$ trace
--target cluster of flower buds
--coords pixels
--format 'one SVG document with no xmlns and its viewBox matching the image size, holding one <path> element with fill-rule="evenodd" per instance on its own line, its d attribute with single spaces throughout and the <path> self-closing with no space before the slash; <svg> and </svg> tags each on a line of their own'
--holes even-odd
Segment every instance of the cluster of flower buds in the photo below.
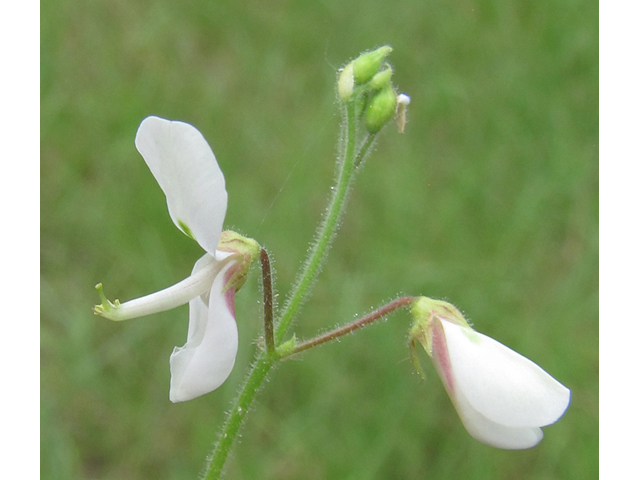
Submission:
<svg viewBox="0 0 640 480">
<path fill-rule="evenodd" d="M 393 72 L 392 67 L 384 61 L 393 49 L 389 46 L 384 46 L 375 50 L 363 53 L 357 58 L 346 65 L 340 72 L 338 83 L 338 94 L 341 101 L 346 102 L 355 101 L 359 111 L 359 116 L 364 115 L 366 128 L 371 135 L 377 133 L 395 116 L 398 129 L 402 134 L 406 121 L 406 107 L 410 102 L 409 96 L 397 93 L 392 84 L 391 79 Z"/>
</svg>

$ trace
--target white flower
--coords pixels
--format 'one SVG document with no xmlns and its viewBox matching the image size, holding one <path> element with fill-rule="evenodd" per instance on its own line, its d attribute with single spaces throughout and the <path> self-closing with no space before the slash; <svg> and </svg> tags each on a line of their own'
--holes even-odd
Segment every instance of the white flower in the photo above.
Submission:
<svg viewBox="0 0 640 480">
<path fill-rule="evenodd" d="M 104 302 L 94 308 L 95 313 L 116 321 L 125 320 L 166 310 L 189 303 L 189 325 L 186 345 L 175 348 L 170 358 L 171 381 L 170 386 L 170 401 L 175 402 L 186 401 L 215 390 L 227 379 L 234 365 L 238 346 L 238 337 L 234 307 L 235 292 L 242 284 L 248 268 L 246 250 L 230 245 L 240 239 L 256 245 L 254 241 L 240 237 L 232 232 L 222 232 L 227 205 L 227 196 L 224 177 L 207 142 L 196 128 L 186 123 L 167 120 L 152 116 L 143 120 L 136 135 L 135 144 L 166 196 L 170 216 L 179 229 L 199 243 L 207 253 L 197 261 L 190 277 L 167 289 L 121 304 L 116 300 L 113 304 L 105 298 L 100 284 L 98 288 Z M 228 233 L 235 241 L 219 243 Z"/>
<path fill-rule="evenodd" d="M 571 392 L 537 365 L 509 348 L 469 327 L 461 313 L 451 305 L 422 297 L 414 303 L 412 310 L 416 320 L 411 335 L 422 344 L 430 356 L 443 383 L 468 433 L 477 440 L 491 446 L 504 449 L 525 449 L 537 445 L 543 438 L 541 427 L 554 423 L 564 414 L 570 403 Z"/>
</svg>

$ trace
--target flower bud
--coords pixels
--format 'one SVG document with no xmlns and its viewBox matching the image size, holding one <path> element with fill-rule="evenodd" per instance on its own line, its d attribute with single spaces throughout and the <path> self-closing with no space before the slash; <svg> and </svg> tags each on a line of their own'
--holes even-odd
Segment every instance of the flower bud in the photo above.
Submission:
<svg viewBox="0 0 640 480">
<path fill-rule="evenodd" d="M 352 62 L 354 79 L 356 84 L 362 84 L 368 81 L 377 73 L 380 66 L 385 57 L 391 53 L 392 49 L 391 47 L 387 45 L 379 48 L 373 51 L 364 53 Z"/>
<path fill-rule="evenodd" d="M 367 108 L 365 119 L 367 130 L 371 133 L 378 133 L 386 123 L 393 118 L 396 112 L 397 101 L 395 93 L 389 83 L 389 86 L 375 93 L 370 102 Z"/>
<path fill-rule="evenodd" d="M 391 77 L 394 71 L 389 67 L 382 71 L 375 74 L 370 83 L 371 88 L 375 90 L 380 90 L 387 87 L 391 87 Z"/>
<path fill-rule="evenodd" d="M 353 93 L 354 88 L 354 84 L 353 63 L 350 63 L 342 69 L 338 82 L 338 90 L 339 98 L 346 101 L 350 98 Z"/>
<path fill-rule="evenodd" d="M 243 236 L 233 231 L 224 231 L 221 235 L 217 250 L 223 252 L 228 252 L 234 254 L 238 257 L 237 267 L 231 269 L 229 273 L 229 277 L 223 291 L 226 291 L 233 286 L 238 292 L 244 284 L 251 265 L 258 259 L 261 248 L 259 244 L 254 240 Z"/>
</svg>

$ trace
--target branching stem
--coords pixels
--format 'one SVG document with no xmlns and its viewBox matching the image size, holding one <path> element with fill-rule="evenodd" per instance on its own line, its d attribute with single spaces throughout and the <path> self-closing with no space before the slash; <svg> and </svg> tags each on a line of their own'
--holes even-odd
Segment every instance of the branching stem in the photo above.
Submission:
<svg viewBox="0 0 640 480">
<path fill-rule="evenodd" d="M 307 295 L 320 267 L 332 239 L 336 231 L 355 169 L 356 121 L 355 103 L 351 101 L 346 104 L 346 130 L 345 135 L 346 147 L 336 185 L 332 188 L 333 194 L 331 198 L 327 213 L 305 264 L 274 333 L 274 348 L 281 344 L 299 307 Z M 227 458 L 247 411 L 276 360 L 276 356 L 263 351 L 258 356 L 234 406 L 227 417 L 219 439 L 214 448 L 204 474 L 204 480 L 216 480 L 220 478 Z M 265 300 L 265 339 L 268 345 L 268 314 Z M 363 158 L 366 153 L 362 148 L 357 156 Z M 365 144 L 367 151 L 374 140 Z M 261 261 L 265 257 L 261 251 Z M 265 265 L 263 260 L 263 278 Z"/>
</svg>

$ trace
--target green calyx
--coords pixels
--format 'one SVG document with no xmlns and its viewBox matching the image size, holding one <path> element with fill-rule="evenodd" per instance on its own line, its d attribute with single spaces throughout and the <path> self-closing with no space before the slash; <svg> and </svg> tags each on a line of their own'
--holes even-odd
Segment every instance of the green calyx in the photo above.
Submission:
<svg viewBox="0 0 640 480">
<path fill-rule="evenodd" d="M 434 318 L 444 321 L 448 321 L 471 330 L 471 328 L 462 314 L 456 307 L 449 303 L 444 301 L 436 300 L 426 297 L 418 297 L 411 305 L 411 311 L 414 321 L 409 334 L 412 350 L 412 359 L 414 358 L 415 352 L 415 341 L 419 342 L 431 357 L 432 351 L 432 344 L 433 332 L 432 325 Z"/>
<path fill-rule="evenodd" d="M 233 267 L 232 274 L 223 291 L 226 292 L 229 288 L 234 287 L 236 291 L 240 290 L 246 281 L 247 275 L 251 266 L 259 257 L 261 248 L 259 244 L 253 239 L 245 237 L 233 231 L 223 231 L 217 249 L 219 251 L 232 253 L 237 261 L 238 267 Z"/>
<path fill-rule="evenodd" d="M 444 320 L 446 320 L 464 327 L 470 328 L 470 327 L 463 315 L 455 306 L 447 302 L 440 300 L 436 300 L 426 297 L 419 297 L 411 304 L 411 313 L 416 321 L 424 320 L 432 316 L 436 316 Z"/>
</svg>

